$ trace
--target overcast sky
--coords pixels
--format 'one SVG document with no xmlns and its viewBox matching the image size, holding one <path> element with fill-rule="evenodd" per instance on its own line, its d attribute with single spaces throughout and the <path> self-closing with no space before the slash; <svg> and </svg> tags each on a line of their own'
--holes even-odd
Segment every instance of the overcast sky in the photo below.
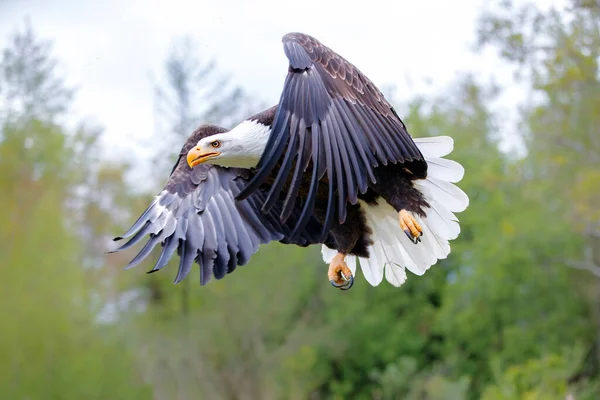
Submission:
<svg viewBox="0 0 600 400">
<path fill-rule="evenodd" d="M 91 118 L 105 128 L 104 142 L 121 151 L 146 141 L 153 136 L 154 123 L 151 75 L 159 76 L 170 45 L 177 36 L 190 35 L 199 43 L 201 55 L 216 58 L 219 67 L 252 94 L 274 105 L 278 100 L 287 67 L 280 37 L 293 30 L 313 35 L 351 61 L 378 85 L 396 84 L 402 100 L 437 91 L 454 81 L 460 72 L 472 71 L 482 78 L 493 76 L 506 80 L 506 69 L 491 53 L 474 54 L 471 49 L 475 39 L 475 22 L 486 0 L 377 1 L 330 1 L 320 0 L 286 1 L 212 0 L 131 0 L 127 1 L 57 0 L 0 0 L 0 44 L 4 45 L 10 32 L 23 26 L 25 18 L 29 18 L 38 36 L 54 42 L 54 54 L 61 62 L 61 70 L 68 83 L 79 88 L 74 105 L 78 116 Z"/>
</svg>

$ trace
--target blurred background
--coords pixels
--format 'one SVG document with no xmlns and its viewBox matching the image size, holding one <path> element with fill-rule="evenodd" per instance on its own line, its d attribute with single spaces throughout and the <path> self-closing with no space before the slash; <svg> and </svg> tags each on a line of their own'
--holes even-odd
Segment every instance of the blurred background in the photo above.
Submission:
<svg viewBox="0 0 600 400">
<path fill-rule="evenodd" d="M 600 394 L 600 5 L 597 0 L 531 1 L 324 2 L 156 1 L 63 2 L 24 0 L 2 0 L 0 12 L 0 399 L 598 399 Z M 120 234 L 136 219 L 163 185 L 184 139 L 201 123 L 217 123 L 229 127 L 256 111 L 276 103 L 287 71 L 280 38 L 290 30 L 311 34 L 353 62 L 384 91 L 415 137 L 450 134 L 456 141 L 451 157 L 466 166 L 466 176 L 460 184 L 472 201 L 460 216 L 462 231 L 450 254 L 421 277 L 411 275 L 401 288 L 369 286 L 360 273 L 352 290 L 342 293 L 328 284 L 318 245 L 308 249 L 273 244 L 263 247 L 250 264 L 221 280 L 200 288 L 197 269 L 181 284 L 173 285 L 177 260 L 157 274 L 145 275 L 155 258 L 132 270 L 122 270 L 136 251 L 107 255 L 113 237 Z"/>
</svg>

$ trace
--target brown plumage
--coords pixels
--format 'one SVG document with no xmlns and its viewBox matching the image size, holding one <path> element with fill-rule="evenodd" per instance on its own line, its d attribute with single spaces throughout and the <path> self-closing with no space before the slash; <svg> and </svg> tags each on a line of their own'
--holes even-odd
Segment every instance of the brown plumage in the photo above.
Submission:
<svg viewBox="0 0 600 400">
<path fill-rule="evenodd" d="M 245 265 L 261 245 L 273 241 L 304 246 L 320 242 L 321 225 L 313 217 L 299 235 L 289 236 L 299 213 L 298 207 L 293 213 L 289 221 L 282 223 L 276 214 L 281 210 L 282 201 L 277 202 L 272 213 L 262 214 L 259 209 L 265 198 L 265 190 L 258 190 L 245 201 L 236 201 L 234 197 L 252 175 L 251 170 L 240 168 L 227 168 L 206 164 L 190 168 L 186 161 L 186 154 L 201 138 L 228 131 L 223 128 L 211 125 L 203 125 L 193 132 L 181 149 L 177 160 L 164 187 L 151 204 L 124 235 L 113 240 L 117 241 L 131 237 L 129 241 L 114 251 L 126 250 L 147 237 L 147 243 L 126 267 L 131 268 L 143 261 L 159 243 L 162 249 L 158 259 L 150 272 L 158 271 L 166 265 L 176 250 L 181 259 L 175 282 L 179 282 L 189 274 L 194 260 L 200 267 L 200 281 L 203 286 L 213 278 L 220 279 L 235 270 L 238 265 Z"/>
<path fill-rule="evenodd" d="M 272 124 L 272 132 L 255 175 L 236 198 L 243 199 L 267 182 L 272 183 L 267 201 L 262 209 L 268 212 L 277 200 L 284 198 L 283 211 L 280 216 L 285 222 L 296 200 L 301 197 L 305 205 L 295 231 L 301 230 L 315 210 L 317 198 L 326 199 L 327 203 L 323 224 L 323 236 L 329 230 L 337 210 L 337 223 L 342 224 L 346 221 L 348 205 L 356 205 L 361 195 L 367 194 L 370 185 L 377 184 L 376 167 L 400 163 L 410 172 L 406 175 L 409 180 L 426 178 L 427 164 L 396 112 L 372 82 L 348 61 L 309 35 L 292 33 L 283 37 L 284 50 L 290 64 L 283 90 Z"/>
</svg>

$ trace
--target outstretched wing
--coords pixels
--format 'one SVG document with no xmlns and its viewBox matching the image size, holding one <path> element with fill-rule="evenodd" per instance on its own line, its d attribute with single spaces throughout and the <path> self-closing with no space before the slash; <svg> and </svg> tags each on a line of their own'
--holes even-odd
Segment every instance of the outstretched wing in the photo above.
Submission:
<svg viewBox="0 0 600 400">
<path fill-rule="evenodd" d="M 185 156 L 180 156 L 164 188 L 128 231 L 114 240 L 132 238 L 115 251 L 121 251 L 131 247 L 147 237 L 147 242 L 126 268 L 131 268 L 143 261 L 160 242 L 162 250 L 151 272 L 155 272 L 166 265 L 176 251 L 181 258 L 175 282 L 183 280 L 189 273 L 194 261 L 200 266 L 202 286 L 213 277 L 220 279 L 235 270 L 237 266 L 246 264 L 261 244 L 276 241 L 304 246 L 318 242 L 321 225 L 313 219 L 302 233 L 293 239 L 288 239 L 291 229 L 274 214 L 261 214 L 260 207 L 266 194 L 259 190 L 243 201 L 236 201 L 235 197 L 250 175 L 249 170 L 213 166 L 205 164 L 190 168 L 185 161 Z M 298 210 L 290 221 L 298 217 Z"/>
<path fill-rule="evenodd" d="M 267 147 L 257 167 L 257 172 L 237 198 L 245 198 L 256 191 L 267 179 L 275 180 L 263 209 L 269 212 L 281 196 L 283 191 L 287 192 L 280 219 L 284 221 L 290 216 L 301 186 L 308 184 L 309 188 L 304 200 L 304 209 L 295 231 L 300 232 L 312 214 L 319 183 L 328 184 L 328 201 L 325 222 L 323 229 L 325 234 L 337 208 L 339 222 L 344 223 L 346 216 L 346 202 L 356 204 L 358 193 L 366 193 L 368 181 L 375 181 L 373 170 L 376 166 L 391 163 L 407 163 L 407 167 L 418 179 L 426 176 L 426 163 L 398 115 L 371 81 L 349 62 L 310 36 L 298 33 L 291 33 L 283 37 L 284 50 L 289 62 L 289 69 Z"/>
</svg>

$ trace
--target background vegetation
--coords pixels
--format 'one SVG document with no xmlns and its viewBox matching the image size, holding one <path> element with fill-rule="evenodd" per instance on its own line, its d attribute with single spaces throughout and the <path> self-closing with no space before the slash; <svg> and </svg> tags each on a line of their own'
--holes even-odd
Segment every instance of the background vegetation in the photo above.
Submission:
<svg viewBox="0 0 600 400">
<path fill-rule="evenodd" d="M 492 104 L 505 88 L 481 83 L 467 75 L 433 98 L 415 97 L 409 104 L 398 104 L 413 136 L 448 134 L 456 139 L 454 156 L 468 171 L 461 185 L 471 198 L 471 207 L 460 216 L 463 231 L 450 256 L 421 277 L 412 276 L 400 290 L 385 284 L 373 289 L 360 278 L 351 291 L 342 294 L 327 285 L 318 247 L 303 249 L 274 244 L 264 247 L 246 268 L 200 289 L 197 272 L 179 285 L 172 285 L 173 267 L 151 275 L 120 269 L 134 253 L 105 256 L 109 238 L 121 232 L 143 209 L 164 180 L 174 160 L 155 163 L 153 191 L 139 194 L 125 178 L 132 166 L 105 160 L 95 150 L 102 130 L 82 124 L 73 127 L 65 122 L 77 118 L 70 109 L 71 92 L 55 72 L 51 46 L 27 27 L 16 32 L 0 58 L 0 310 L 0 398 L 5 399 L 531 399 L 598 399 L 600 390 L 600 7 L 596 1 L 572 1 L 567 8 L 540 12 L 533 4 L 515 8 L 508 2 L 481 17 L 477 34 L 480 49 L 492 48 L 514 67 L 516 82 L 529 93 L 518 110 L 519 151 L 499 151 L 500 133 L 507 127 L 504 116 L 492 111 Z M 162 121 L 157 133 L 166 147 L 155 151 L 173 153 L 200 120 L 229 125 L 264 105 L 221 77 L 213 62 L 193 55 L 197 46 L 184 40 L 174 47 L 165 64 L 166 81 L 157 84 L 157 109 Z M 215 89 L 223 95 L 214 101 Z"/>
</svg>

